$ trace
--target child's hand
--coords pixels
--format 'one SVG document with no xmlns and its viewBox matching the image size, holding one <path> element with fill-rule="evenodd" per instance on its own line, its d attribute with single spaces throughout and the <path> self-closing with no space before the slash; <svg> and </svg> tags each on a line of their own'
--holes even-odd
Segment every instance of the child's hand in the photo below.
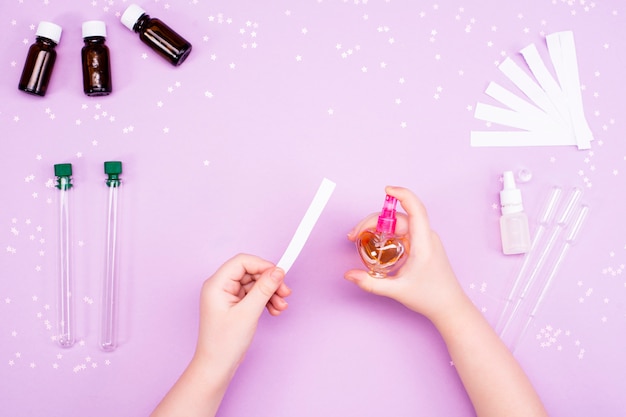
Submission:
<svg viewBox="0 0 626 417">
<path fill-rule="evenodd" d="M 227 367 L 225 371 L 233 373 L 243 358 L 252 341 L 260 315 L 265 308 L 275 317 L 287 308 L 287 303 L 284 298 L 292 291 L 283 283 L 284 271 L 270 262 L 251 255 L 240 254 L 229 260 L 218 269 L 211 278 L 206 280 L 202 288 L 201 297 L 200 327 L 196 355 Z"/>
<path fill-rule="evenodd" d="M 463 293 L 452 270 L 442 244 L 437 234 L 431 230 L 425 208 L 419 199 L 408 189 L 397 187 L 386 187 L 387 194 L 397 198 L 408 215 L 397 213 L 396 233 L 400 235 L 408 234 L 410 248 L 408 256 L 404 264 L 394 276 L 382 279 L 373 277 L 363 270 L 351 270 L 345 273 L 345 278 L 355 283 L 363 289 L 374 294 L 387 296 L 398 301 L 407 307 L 432 319 L 441 312 L 445 313 Z M 348 238 L 353 241 L 357 238 L 362 230 L 375 227 L 378 214 L 372 214 L 364 219 L 348 234 Z"/>
</svg>

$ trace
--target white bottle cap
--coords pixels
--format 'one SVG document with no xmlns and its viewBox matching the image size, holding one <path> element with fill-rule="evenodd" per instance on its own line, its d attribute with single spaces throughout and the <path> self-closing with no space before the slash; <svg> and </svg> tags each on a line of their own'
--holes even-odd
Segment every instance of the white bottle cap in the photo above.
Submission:
<svg viewBox="0 0 626 417">
<path fill-rule="evenodd" d="M 513 171 L 506 171 L 503 175 L 503 188 L 500 192 L 500 197 L 502 212 L 502 214 L 518 213 L 523 211 L 522 197 L 521 192 L 516 186 Z"/>
<path fill-rule="evenodd" d="M 135 24 L 140 17 L 145 14 L 145 10 L 135 4 L 131 4 L 124 12 L 121 17 L 121 21 L 126 27 L 132 31 Z"/>
<path fill-rule="evenodd" d="M 106 37 L 106 24 L 102 21 L 97 21 L 87 21 L 82 24 L 82 38 L 93 37 Z"/>
<path fill-rule="evenodd" d="M 36 37 L 42 37 L 47 38 L 51 40 L 57 44 L 59 43 L 61 37 L 62 29 L 60 26 L 50 22 L 43 21 L 39 23 L 36 33 Z"/>
</svg>

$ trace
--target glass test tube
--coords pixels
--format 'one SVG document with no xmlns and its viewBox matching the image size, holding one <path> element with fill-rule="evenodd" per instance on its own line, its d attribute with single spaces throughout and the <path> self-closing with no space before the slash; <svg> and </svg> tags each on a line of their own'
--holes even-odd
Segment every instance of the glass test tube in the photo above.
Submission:
<svg viewBox="0 0 626 417">
<path fill-rule="evenodd" d="M 54 165 L 55 176 L 57 177 L 57 182 L 56 186 L 59 190 L 58 210 L 59 258 L 59 273 L 57 301 L 57 326 L 58 336 L 57 340 L 61 347 L 71 347 L 75 341 L 73 330 L 72 272 L 71 235 L 70 196 L 73 185 L 71 181 L 72 171 L 72 165 L 68 163 Z"/>
<path fill-rule="evenodd" d="M 549 237 L 545 247 L 539 254 L 539 257 L 530 274 L 525 286 L 517 300 L 513 309 L 500 334 L 502 336 L 506 333 L 513 321 L 522 303 L 529 292 L 546 260 L 547 260 L 562 230 L 566 228 L 571 218 L 575 206 L 580 199 L 582 193 L 579 188 L 573 188 L 565 206 L 559 216 L 556 226 Z"/>
<path fill-rule="evenodd" d="M 109 161 L 104 163 L 104 170 L 107 177 L 106 184 L 108 188 L 107 229 L 105 256 L 105 267 L 102 291 L 102 307 L 101 325 L 99 345 L 102 350 L 107 351 L 114 351 L 117 347 L 118 293 L 119 266 L 118 263 L 118 256 L 119 252 L 118 243 L 118 214 L 119 210 L 118 203 L 121 181 L 118 175 L 122 173 L 122 164 L 118 161 Z"/>
<path fill-rule="evenodd" d="M 562 188 L 558 186 L 554 186 L 551 190 L 545 203 L 541 210 L 536 231 L 529 251 L 524 257 L 523 262 L 505 302 L 505 304 L 496 326 L 496 330 L 500 330 L 507 316 L 508 309 L 511 305 L 520 285 L 525 277 L 527 270 L 530 265 L 530 261 L 535 255 L 538 246 L 547 228 L 552 221 L 559 201 L 562 194 Z"/>
<path fill-rule="evenodd" d="M 556 274 L 566 255 L 570 248 L 574 243 L 578 235 L 583 223 L 587 216 L 589 210 L 589 206 L 583 205 L 581 208 L 577 217 L 555 262 L 552 267 L 542 290 L 519 336 L 513 346 L 514 349 L 523 338 L 531 322 L 534 318 L 549 289 Z"/>
</svg>

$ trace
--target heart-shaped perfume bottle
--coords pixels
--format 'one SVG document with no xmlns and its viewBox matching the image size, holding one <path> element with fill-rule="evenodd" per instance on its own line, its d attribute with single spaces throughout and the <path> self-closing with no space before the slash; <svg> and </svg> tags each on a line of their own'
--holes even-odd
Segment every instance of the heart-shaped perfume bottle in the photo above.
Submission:
<svg viewBox="0 0 626 417">
<path fill-rule="evenodd" d="M 369 229 L 362 232 L 356 242 L 360 257 L 372 276 L 380 278 L 386 277 L 386 275 L 399 267 L 407 250 L 405 240 L 395 235 L 390 235 L 383 233 L 378 233 L 373 229 Z"/>
<path fill-rule="evenodd" d="M 363 263 L 369 270 L 370 275 L 377 278 L 384 278 L 391 272 L 400 267 L 408 251 L 408 240 L 403 236 L 399 236 L 395 234 L 396 217 L 396 209 L 397 199 L 391 196 L 387 195 L 383 209 L 379 217 L 376 229 L 367 229 L 362 232 L 356 240 L 357 249 Z"/>
</svg>

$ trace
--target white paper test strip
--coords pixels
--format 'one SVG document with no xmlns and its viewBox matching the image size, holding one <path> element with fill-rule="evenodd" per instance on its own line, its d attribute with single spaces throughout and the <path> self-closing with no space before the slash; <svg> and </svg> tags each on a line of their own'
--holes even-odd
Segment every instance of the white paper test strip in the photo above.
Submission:
<svg viewBox="0 0 626 417">
<path fill-rule="evenodd" d="M 336 184 L 324 177 L 310 205 L 295 232 L 286 250 L 277 264 L 286 273 L 292 266 L 302 249 L 318 219 L 326 205 L 335 188 Z"/>
<path fill-rule="evenodd" d="M 584 114 L 576 51 L 574 41 L 573 32 L 569 31 L 565 31 L 549 35 L 546 38 L 549 53 L 554 65 L 554 68 L 566 98 L 570 104 L 569 109 L 572 122 L 579 149 L 590 149 L 590 140 L 593 140 L 593 135 L 586 121 Z"/>
<path fill-rule="evenodd" d="M 546 141 L 543 131 L 541 133 L 526 131 L 472 131 L 470 137 L 470 142 L 472 147 L 491 147 L 495 146 L 502 147 L 546 146 L 559 146 L 576 145 L 571 136 L 560 134 L 557 132 L 552 136 L 550 142 Z"/>
</svg>

